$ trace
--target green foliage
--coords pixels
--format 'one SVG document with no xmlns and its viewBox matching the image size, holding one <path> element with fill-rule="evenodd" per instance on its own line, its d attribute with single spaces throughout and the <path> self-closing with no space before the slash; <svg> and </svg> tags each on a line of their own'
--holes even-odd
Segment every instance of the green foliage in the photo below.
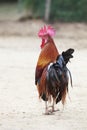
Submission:
<svg viewBox="0 0 87 130">
<path fill-rule="evenodd" d="M 44 0 L 21 0 L 24 2 L 22 2 L 24 6 L 27 10 L 32 10 L 33 16 L 35 18 L 39 17 L 43 17 L 44 15 L 44 7 L 45 9 L 44 2 L 45 4 Z"/>
<path fill-rule="evenodd" d="M 87 21 L 87 0 L 57 0 L 59 1 L 55 0 L 57 1 L 52 1 L 51 12 L 51 19 L 62 21 L 66 22 L 71 21 L 69 22 L 74 21 Z"/>
<path fill-rule="evenodd" d="M 52 0 L 51 6 L 50 19 L 50 20 L 54 20 L 52 21 L 57 20 L 66 22 L 73 21 L 87 21 L 87 0 Z M 42 18 L 44 17 L 45 9 L 45 4 L 46 0 L 20 0 L 23 1 L 24 7 L 27 9 L 31 9 L 33 13 L 33 17 L 37 17 L 35 18 L 39 17 Z"/>
</svg>

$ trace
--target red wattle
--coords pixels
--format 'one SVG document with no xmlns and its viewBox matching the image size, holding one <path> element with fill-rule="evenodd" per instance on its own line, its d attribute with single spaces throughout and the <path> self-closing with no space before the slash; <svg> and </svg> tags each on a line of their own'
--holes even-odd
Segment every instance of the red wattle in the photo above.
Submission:
<svg viewBox="0 0 87 130">
<path fill-rule="evenodd" d="M 42 42 L 40 46 L 42 50 L 43 46 L 44 48 L 45 43 L 45 39 L 42 39 Z"/>
</svg>

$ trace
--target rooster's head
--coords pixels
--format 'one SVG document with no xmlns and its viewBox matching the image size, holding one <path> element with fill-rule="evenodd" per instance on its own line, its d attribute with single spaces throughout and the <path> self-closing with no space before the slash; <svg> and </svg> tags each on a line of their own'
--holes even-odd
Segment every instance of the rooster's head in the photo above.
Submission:
<svg viewBox="0 0 87 130">
<path fill-rule="evenodd" d="M 55 35 L 55 31 L 53 27 L 51 26 L 47 26 L 43 25 L 45 26 L 41 28 L 38 33 L 38 36 L 42 39 L 41 48 L 43 48 L 47 41 L 49 36 L 52 37 Z"/>
</svg>

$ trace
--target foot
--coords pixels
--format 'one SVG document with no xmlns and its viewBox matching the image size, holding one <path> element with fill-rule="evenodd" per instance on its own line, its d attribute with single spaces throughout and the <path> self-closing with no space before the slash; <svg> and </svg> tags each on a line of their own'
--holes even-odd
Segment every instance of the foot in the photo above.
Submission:
<svg viewBox="0 0 87 130">
<path fill-rule="evenodd" d="M 52 111 L 54 112 L 61 111 L 58 109 L 54 110 Z"/>
<path fill-rule="evenodd" d="M 52 109 L 48 110 L 46 110 L 45 113 L 45 115 L 52 115 L 53 113 Z"/>
</svg>

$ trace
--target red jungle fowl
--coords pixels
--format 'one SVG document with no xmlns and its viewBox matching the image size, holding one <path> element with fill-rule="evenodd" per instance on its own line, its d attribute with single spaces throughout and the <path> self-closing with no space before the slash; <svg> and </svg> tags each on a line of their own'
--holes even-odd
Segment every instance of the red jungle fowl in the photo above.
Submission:
<svg viewBox="0 0 87 130">
<path fill-rule="evenodd" d="M 41 50 L 37 63 L 35 73 L 35 85 L 37 86 L 39 97 L 40 98 L 45 101 L 46 106 L 45 109 L 45 113 L 48 114 L 55 111 L 54 107 L 54 103 L 56 103 L 56 104 L 60 101 L 62 101 L 63 106 L 64 105 L 66 97 L 66 95 L 68 91 L 68 82 L 69 76 L 70 74 L 71 83 L 72 85 L 72 80 L 70 71 L 69 70 L 66 65 L 69 61 L 70 58 L 73 58 L 72 52 L 73 54 L 74 50 L 74 49 L 71 48 L 67 50 L 61 54 L 60 55 L 53 40 L 53 36 L 55 35 L 55 31 L 53 27 L 49 26 L 43 26 L 45 27 L 41 28 L 38 34 L 38 35 L 42 40 L 41 46 Z M 48 101 L 52 102 L 53 100 L 52 109 L 51 111 L 49 110 L 48 109 L 47 103 Z"/>
</svg>

